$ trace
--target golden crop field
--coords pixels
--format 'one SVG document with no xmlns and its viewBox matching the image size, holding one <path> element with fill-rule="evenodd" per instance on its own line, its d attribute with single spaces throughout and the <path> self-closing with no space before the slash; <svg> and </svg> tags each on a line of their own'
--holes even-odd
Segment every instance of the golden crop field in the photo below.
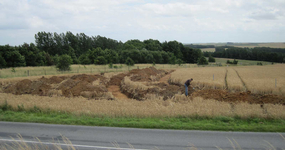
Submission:
<svg viewBox="0 0 285 150">
<path fill-rule="evenodd" d="M 183 84 L 187 79 L 191 78 L 195 79 L 192 84 L 194 86 L 210 88 L 224 89 L 228 86 L 229 90 L 238 90 L 236 89 L 245 90 L 249 90 L 254 93 L 259 93 L 278 94 L 285 95 L 285 64 L 275 64 L 277 65 L 257 66 L 249 66 L 227 67 L 207 67 L 191 68 L 187 68 L 179 69 L 172 74 L 171 78 L 171 82 Z M 227 85 L 225 80 L 227 74 Z M 244 82 L 245 86 L 241 83 Z M 276 81 L 276 87 L 274 86 Z"/>
<path fill-rule="evenodd" d="M 170 80 L 174 83 L 179 83 L 183 85 L 186 80 L 192 78 L 194 79 L 193 83 L 192 83 L 194 86 L 205 87 L 216 89 L 224 89 L 225 87 L 225 79 L 226 69 L 223 67 L 200 67 L 196 68 L 188 68 L 178 69 L 174 72 L 172 74 Z"/>
<path fill-rule="evenodd" d="M 244 87 L 242 82 L 235 70 L 234 67 L 230 67 L 226 68 L 227 72 L 226 77 L 227 85 L 228 89 L 236 91 L 244 91 L 246 90 L 245 87 Z"/>
<path fill-rule="evenodd" d="M 55 95 L 40 96 L 36 95 L 16 95 L 4 93 L 0 91 L 0 105 L 6 101 L 15 109 L 22 105 L 27 109 L 32 108 L 36 106 L 42 109 L 49 109 L 57 111 L 62 111 L 77 114 L 117 116 L 148 117 L 166 117 L 189 116 L 195 116 L 195 115 L 212 117 L 217 116 L 239 116 L 245 118 L 251 117 L 272 118 L 285 118 L 285 108 L 281 103 L 274 104 L 266 103 L 261 107 L 260 103 L 256 103 L 250 104 L 245 101 L 233 102 L 228 102 L 211 98 L 211 96 L 206 98 L 199 97 L 199 91 L 206 96 L 210 92 L 206 89 L 214 90 L 211 94 L 219 93 L 221 98 L 225 97 L 224 91 L 230 90 L 232 93 L 237 92 L 237 95 L 232 95 L 232 99 L 244 93 L 238 93 L 249 90 L 253 93 L 263 93 L 284 95 L 285 91 L 285 64 L 275 64 L 277 65 L 257 66 L 215 67 L 199 67 L 189 66 L 178 68 L 170 74 L 168 74 L 170 83 L 178 83 L 183 86 L 177 86 L 174 88 L 184 88 L 183 85 L 186 80 L 190 78 L 194 79 L 192 86 L 197 87 L 198 97 L 186 97 L 183 93 L 179 92 L 172 97 L 165 98 L 163 95 L 147 94 L 146 98 L 141 101 L 127 98 L 123 100 L 119 99 L 108 100 L 103 98 L 99 100 L 85 98 L 81 96 L 71 96 L 67 97 Z M 148 85 L 143 82 L 131 81 L 132 76 L 125 77 L 118 88 L 132 90 L 127 92 L 131 93 L 146 92 L 157 85 L 154 83 L 162 83 L 161 81 L 145 78 Z M 41 77 L 28 77 L 7 79 L 0 79 L 0 86 L 4 87 L 10 83 L 23 79 L 35 80 L 41 78 Z M 117 72 L 103 74 L 107 81 L 112 77 L 118 73 Z M 62 81 L 68 83 L 72 79 L 66 79 Z M 158 91 L 162 92 L 164 87 L 160 87 Z M 108 91 L 107 92 L 112 98 L 112 93 Z M 94 86 L 96 80 L 91 84 Z M 275 88 L 275 78 L 277 83 Z M 172 91 L 163 91 L 167 93 Z"/>
<path fill-rule="evenodd" d="M 69 98 L 61 97 L 48 97 L 25 95 L 18 95 L 6 94 L 0 93 L 0 103 L 4 103 L 6 100 L 15 110 L 20 106 L 24 106 L 25 109 L 31 109 L 35 106 L 43 110 L 47 110 L 50 109 L 56 111 L 62 111 L 78 115 L 92 115 L 96 116 L 127 117 L 173 117 L 184 116 L 189 117 L 197 115 L 210 117 L 221 116 L 227 116 L 231 117 L 237 115 L 243 118 L 255 117 L 266 118 L 285 118 L 285 107 L 281 105 L 266 104 L 262 109 L 259 104 L 237 103 L 233 108 L 230 103 L 207 99 L 207 100 L 197 97 L 192 100 L 183 96 L 178 95 L 177 97 L 168 100 L 154 99 L 149 99 L 144 101 L 130 100 L 125 101 L 117 100 L 110 101 L 106 100 L 90 100 L 80 97 Z M 264 109 L 266 109 L 266 113 L 264 113 Z"/>
<path fill-rule="evenodd" d="M 255 93 L 266 93 L 281 94 L 285 95 L 285 65 L 283 64 L 275 64 L 277 65 L 261 66 L 252 66 L 236 67 L 235 69 L 239 74 L 242 79 L 245 83 L 247 89 Z"/>
</svg>

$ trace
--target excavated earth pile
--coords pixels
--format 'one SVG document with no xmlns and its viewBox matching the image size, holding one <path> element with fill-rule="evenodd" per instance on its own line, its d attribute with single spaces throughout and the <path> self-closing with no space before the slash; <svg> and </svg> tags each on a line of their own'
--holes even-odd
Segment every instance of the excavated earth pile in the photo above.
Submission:
<svg viewBox="0 0 285 150">
<path fill-rule="evenodd" d="M 64 76 L 60 77 L 54 76 L 50 78 L 47 78 L 43 77 L 37 80 L 33 81 L 26 79 L 20 81 L 14 84 L 11 84 L 7 86 L 3 87 L 3 92 L 7 93 L 11 93 L 16 95 L 27 94 L 37 95 L 44 96 L 51 96 L 56 95 L 68 97 L 81 96 L 88 98 L 100 98 L 97 96 L 102 96 L 105 94 L 104 93 L 108 92 L 106 86 L 107 82 L 107 78 L 104 77 L 99 75 L 90 75 L 83 74 L 79 75 L 75 75 L 71 77 L 68 77 Z M 93 82 L 98 82 L 96 83 Z"/>
<path fill-rule="evenodd" d="M 158 70 L 153 67 L 142 69 L 134 69 L 127 73 L 121 73 L 110 78 L 99 75 L 88 75 L 84 74 L 76 75 L 70 77 L 66 76 L 54 76 L 50 78 L 41 77 L 37 80 L 24 79 L 16 83 L 5 85 L 1 84 L 3 93 L 10 93 L 18 95 L 24 94 L 28 94 L 44 96 L 52 96 L 54 95 L 68 97 L 74 97 L 81 96 L 90 99 L 107 99 L 111 100 L 114 99 L 113 95 L 109 93 L 117 91 L 113 94 L 115 95 L 127 96 L 129 98 L 133 98 L 139 100 L 145 100 L 148 94 L 152 94 L 161 97 L 165 100 L 171 98 L 177 94 L 184 94 L 185 90 L 184 85 L 174 84 L 168 83 L 166 78 L 169 78 L 173 71 Z M 239 102 L 247 102 L 251 104 L 264 104 L 268 103 L 285 105 L 285 98 L 283 95 L 261 94 L 254 94 L 249 91 L 245 92 L 230 92 L 226 90 L 210 89 L 203 89 L 195 88 L 195 90 L 188 88 L 188 91 L 190 98 L 201 97 L 205 99 L 214 99 L 216 100 L 234 103 Z M 158 82 L 161 77 L 163 81 Z"/>
</svg>

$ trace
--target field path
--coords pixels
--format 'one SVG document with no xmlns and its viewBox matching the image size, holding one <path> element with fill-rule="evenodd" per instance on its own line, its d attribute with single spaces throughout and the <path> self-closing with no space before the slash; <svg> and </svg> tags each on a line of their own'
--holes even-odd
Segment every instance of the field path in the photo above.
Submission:
<svg viewBox="0 0 285 150">
<path fill-rule="evenodd" d="M 112 92 L 113 96 L 118 99 L 121 100 L 125 100 L 129 99 L 125 94 L 121 93 L 120 88 L 119 86 L 115 85 L 111 85 L 108 87 L 108 91 L 111 92 Z"/>
<path fill-rule="evenodd" d="M 236 69 L 234 69 L 241 81 L 242 82 L 246 92 L 247 90 L 248 92 L 248 89 L 245 83 L 241 77 Z"/>
<path fill-rule="evenodd" d="M 170 72 L 169 74 L 165 75 L 164 77 L 160 78 L 159 82 L 164 83 L 166 83 L 168 86 L 168 80 L 171 76 Z"/>
</svg>

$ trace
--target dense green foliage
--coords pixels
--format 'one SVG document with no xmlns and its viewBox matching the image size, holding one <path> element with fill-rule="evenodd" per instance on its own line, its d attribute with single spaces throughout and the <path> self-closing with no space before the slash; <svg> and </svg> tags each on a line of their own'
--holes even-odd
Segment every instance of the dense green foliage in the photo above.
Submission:
<svg viewBox="0 0 285 150">
<path fill-rule="evenodd" d="M 128 57 L 134 61 L 134 63 L 153 63 L 160 64 L 191 63 L 197 63 L 198 59 L 202 56 L 202 50 L 185 47 L 183 44 L 176 41 L 166 41 L 162 43 L 157 40 L 150 39 L 142 41 L 134 39 L 126 41 L 125 43 L 104 37 L 98 36 L 88 36 L 83 33 L 74 35 L 72 32 L 61 33 L 39 32 L 35 36 L 35 44 L 33 43 L 29 44 L 25 43 L 23 45 L 13 46 L 6 45 L 4 46 L 0 46 L 0 61 L 1 63 L 0 68 L 24 66 L 49 66 L 58 64 L 60 56 L 65 54 L 70 56 L 72 60 L 72 64 L 97 64 L 95 65 L 108 64 L 125 63 Z M 180 60 L 177 63 L 176 60 Z"/>
<path fill-rule="evenodd" d="M 209 55 L 209 59 L 208 62 L 216 62 L 215 58 L 213 56 Z"/>
<path fill-rule="evenodd" d="M 194 48 L 215 48 L 215 45 L 201 45 L 197 44 L 199 45 L 189 44 L 184 45 L 187 47 Z"/>
<path fill-rule="evenodd" d="M 285 49 L 277 48 L 262 47 L 248 48 L 242 48 L 226 46 L 222 46 L 224 47 L 216 47 L 216 51 L 211 55 L 215 57 L 226 58 L 241 59 L 252 60 L 265 61 L 283 63 L 281 62 L 285 62 Z"/>
<path fill-rule="evenodd" d="M 238 61 L 234 59 L 233 61 L 227 60 L 227 62 L 225 63 L 230 64 L 238 64 Z"/>
<path fill-rule="evenodd" d="M 150 39 L 142 41 L 134 39 L 123 42 L 100 36 L 88 36 L 83 33 L 77 34 L 70 32 L 63 33 L 39 32 L 35 36 L 35 44 L 33 43 L 16 46 L 10 46 L 8 45 L 0 46 L 0 68 L 26 66 L 48 66 L 57 65 L 60 56 L 65 54 L 70 56 L 72 60 L 72 64 L 94 64 L 98 65 L 105 64 L 110 64 L 125 63 L 128 57 L 136 63 L 172 64 L 191 63 L 198 63 L 203 54 L 199 48 L 212 48 L 216 46 L 212 45 L 194 45 L 192 44 L 184 46 L 183 44 L 176 41 L 166 41 L 162 43 L 158 40 Z M 276 62 L 285 62 L 285 49 L 277 48 L 260 47 L 252 48 L 240 48 L 229 46 L 223 46 L 221 47 L 216 47 L 216 51 L 214 53 L 208 52 L 203 53 L 205 57 L 209 57 L 211 55 L 215 57 L 241 59 Z"/>
<path fill-rule="evenodd" d="M 66 54 L 60 56 L 57 64 L 56 67 L 57 68 L 61 71 L 67 71 L 71 70 L 70 67 L 71 63 L 72 65 L 72 60 L 70 56 Z"/>
<path fill-rule="evenodd" d="M 198 65 L 208 65 L 208 61 L 203 55 L 198 61 Z"/>
<path fill-rule="evenodd" d="M 125 62 L 126 65 L 129 66 L 134 66 L 135 63 L 134 62 L 130 57 L 128 57 Z"/>
</svg>

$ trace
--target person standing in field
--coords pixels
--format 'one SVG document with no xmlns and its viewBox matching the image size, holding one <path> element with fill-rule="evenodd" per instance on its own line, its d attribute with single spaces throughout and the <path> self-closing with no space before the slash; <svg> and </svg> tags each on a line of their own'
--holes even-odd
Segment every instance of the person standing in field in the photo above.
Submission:
<svg viewBox="0 0 285 150">
<path fill-rule="evenodd" d="M 185 95 L 188 96 L 188 87 L 193 80 L 193 78 L 190 79 L 189 79 L 185 82 L 184 87 L 185 85 Z"/>
</svg>

